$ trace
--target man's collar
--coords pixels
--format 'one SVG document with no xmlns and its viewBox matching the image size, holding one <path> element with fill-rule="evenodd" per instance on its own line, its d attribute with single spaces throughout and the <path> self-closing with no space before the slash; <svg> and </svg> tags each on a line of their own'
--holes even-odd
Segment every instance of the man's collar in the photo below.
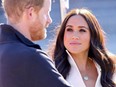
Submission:
<svg viewBox="0 0 116 87">
<path fill-rule="evenodd" d="M 24 44 L 30 47 L 32 47 L 40 49 L 42 48 L 38 45 L 34 43 L 28 39 L 15 29 L 11 26 L 6 24 L 1 24 L 0 27 L 1 29 L 0 30 L 1 32 L 0 33 L 1 39 L 5 38 L 4 37 L 8 39 L 9 38 L 10 40 L 10 37 L 16 40 L 19 39 L 17 40 Z M 5 34 L 5 35 L 4 36 L 4 34 Z M 1 35 L 2 35 L 3 36 L 1 36 Z"/>
</svg>

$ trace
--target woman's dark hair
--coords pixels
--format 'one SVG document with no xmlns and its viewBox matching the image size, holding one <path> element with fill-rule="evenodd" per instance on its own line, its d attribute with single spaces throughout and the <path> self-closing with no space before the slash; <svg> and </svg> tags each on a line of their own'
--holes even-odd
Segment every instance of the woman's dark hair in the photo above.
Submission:
<svg viewBox="0 0 116 87">
<path fill-rule="evenodd" d="M 63 42 L 64 42 L 63 37 L 64 37 L 64 33 L 67 22 L 70 18 L 71 17 L 75 15 L 80 15 L 84 18 L 88 25 L 90 30 L 91 39 L 90 40 L 90 47 L 89 51 L 88 56 L 89 57 L 96 62 L 98 63 L 101 68 L 101 85 L 104 87 L 115 87 L 115 83 L 112 80 L 113 75 L 114 71 L 114 66 L 113 62 L 107 52 L 104 44 L 104 32 L 101 27 L 96 18 L 92 13 L 92 12 L 86 9 L 73 9 L 75 10 L 71 10 L 67 15 L 61 25 L 60 28 L 57 38 L 53 56 L 55 63 L 56 67 L 61 74 L 62 74 L 65 79 L 66 79 L 66 78 L 69 73 L 71 67 L 68 61 L 67 56 L 68 56 L 66 52 L 66 49 Z"/>
</svg>

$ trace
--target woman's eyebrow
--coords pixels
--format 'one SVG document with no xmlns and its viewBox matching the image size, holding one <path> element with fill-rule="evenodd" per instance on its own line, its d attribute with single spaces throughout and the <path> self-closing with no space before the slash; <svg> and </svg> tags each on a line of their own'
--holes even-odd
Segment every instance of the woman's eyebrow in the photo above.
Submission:
<svg viewBox="0 0 116 87">
<path fill-rule="evenodd" d="M 84 26 L 77 26 L 77 28 L 81 28 L 90 29 L 88 27 Z M 74 27 L 71 25 L 66 25 L 66 27 Z"/>
<path fill-rule="evenodd" d="M 89 29 L 88 27 L 84 26 L 78 26 L 78 28 L 82 28 Z"/>
</svg>

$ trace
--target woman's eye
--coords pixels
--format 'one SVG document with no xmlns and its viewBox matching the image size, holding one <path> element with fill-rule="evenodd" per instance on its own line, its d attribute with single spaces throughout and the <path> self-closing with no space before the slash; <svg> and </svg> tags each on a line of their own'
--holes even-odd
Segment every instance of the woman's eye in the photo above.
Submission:
<svg viewBox="0 0 116 87">
<path fill-rule="evenodd" d="M 80 29 L 80 32 L 86 32 L 86 30 L 84 29 Z"/>
<path fill-rule="evenodd" d="M 67 27 L 66 31 L 72 32 L 73 30 L 74 29 L 68 28 Z"/>
</svg>

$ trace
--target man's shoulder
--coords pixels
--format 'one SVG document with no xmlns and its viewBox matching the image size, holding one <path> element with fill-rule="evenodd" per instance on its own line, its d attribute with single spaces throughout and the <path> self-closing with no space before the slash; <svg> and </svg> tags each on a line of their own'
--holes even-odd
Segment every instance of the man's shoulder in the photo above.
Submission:
<svg viewBox="0 0 116 87">
<path fill-rule="evenodd" d="M 47 54 L 43 51 L 40 49 L 28 46 L 21 44 L 19 45 L 18 46 L 16 49 L 13 50 L 17 53 L 15 54 L 17 54 L 22 56 L 31 58 L 32 57 L 41 57 L 42 55 L 47 56 Z"/>
<path fill-rule="evenodd" d="M 13 48 L 10 47 L 10 49 L 5 50 L 1 56 L 2 56 L 0 59 L 2 59 L 5 63 L 6 64 L 10 63 L 10 65 L 15 65 L 17 63 L 19 65 L 25 65 L 26 64 L 30 66 L 30 65 L 35 63 L 40 64 L 40 66 L 46 65 L 46 67 L 53 64 L 53 61 L 51 60 L 50 59 L 45 52 L 44 52 L 40 49 L 38 49 L 31 47 L 19 45 L 15 45 L 15 47 Z"/>
<path fill-rule="evenodd" d="M 38 57 L 42 57 L 42 56 L 46 57 L 48 55 L 40 49 L 37 49 L 33 47 L 27 46 L 25 44 L 19 43 L 15 42 L 17 43 L 14 42 L 12 43 L 7 43 L 3 45 L 5 46 L 1 45 L 1 49 L 0 50 L 2 54 L 1 53 L 2 56 L 8 58 L 6 57 L 14 58 L 12 57 L 21 58 L 31 58 L 34 57 L 32 58 L 36 57 L 34 58 Z"/>
</svg>

